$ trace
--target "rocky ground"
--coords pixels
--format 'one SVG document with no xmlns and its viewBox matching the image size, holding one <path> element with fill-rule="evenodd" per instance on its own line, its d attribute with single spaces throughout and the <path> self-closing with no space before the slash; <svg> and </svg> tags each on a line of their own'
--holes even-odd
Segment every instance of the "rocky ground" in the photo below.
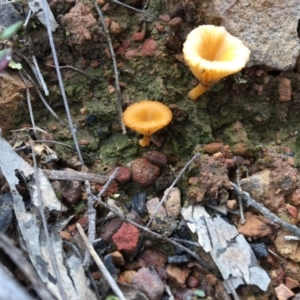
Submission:
<svg viewBox="0 0 300 300">
<path fill-rule="evenodd" d="M 119 283 L 132 286 L 145 295 L 138 299 L 197 299 L 197 294 L 205 299 L 232 299 L 223 285 L 221 276 L 211 257 L 197 244 L 197 235 L 191 232 L 181 214 L 182 207 L 203 205 L 212 217 L 219 214 L 237 229 L 250 245 L 261 267 L 272 279 L 266 292 L 252 285 L 243 285 L 236 289 L 239 299 L 299 299 L 300 264 L 299 241 L 286 240 L 285 236 L 296 235 L 252 207 L 245 207 L 245 224 L 241 223 L 238 194 L 234 192 L 232 183 L 237 184 L 253 198 L 280 219 L 298 227 L 300 220 L 299 150 L 300 84 L 298 22 L 300 17 L 294 8 L 294 0 L 285 5 L 278 1 L 264 1 L 260 4 L 245 0 L 224 2 L 220 1 L 147 1 L 131 0 L 121 2 L 141 11 L 147 5 L 146 14 L 123 6 L 113 1 L 98 0 L 112 42 L 119 78 L 118 87 L 107 36 L 92 2 L 86 1 L 67 1 L 53 0 L 48 3 L 59 26 L 53 35 L 65 89 L 85 166 L 82 166 L 74 150 L 59 144 L 47 144 L 55 153 L 55 159 L 49 160 L 51 150 L 46 148 L 36 150 L 41 168 L 53 170 L 64 169 L 104 175 L 106 179 L 100 182 L 90 182 L 93 195 L 103 192 L 103 201 L 123 215 L 143 227 L 149 228 L 150 233 L 118 216 L 110 214 L 108 209 L 97 205 L 96 237 L 102 240 L 94 245 L 98 254 L 110 262 L 111 272 Z M 189 100 L 186 95 L 191 88 L 199 84 L 183 61 L 182 46 L 188 33 L 200 24 L 223 25 L 234 35 L 239 37 L 252 51 L 250 60 L 245 69 L 220 81 L 196 101 Z M 22 63 L 22 68 L 33 77 L 28 61 L 35 55 L 49 90 L 47 100 L 60 119 L 53 117 L 43 104 L 33 84 L 25 81 L 31 96 L 32 108 L 36 125 L 45 132 L 37 132 L 37 139 L 60 142 L 73 147 L 74 143 L 63 106 L 46 29 L 38 18 L 33 18 L 27 29 L 14 38 L 14 61 Z M 31 124 L 26 99 L 26 87 L 16 70 L 7 68 L 0 76 L 0 125 L 5 137 L 15 149 L 27 146 Z M 169 125 L 152 136 L 150 146 L 143 148 L 138 145 L 138 134 L 127 128 L 127 133 L 122 132 L 118 107 L 121 94 L 123 110 L 136 101 L 147 99 L 161 101 L 171 109 L 174 117 Z M 80 223 L 85 230 L 89 227 L 89 215 L 87 209 L 88 193 L 82 181 L 56 181 L 52 182 L 56 195 L 66 208 L 60 218 L 73 217 L 60 233 L 63 240 L 83 250 L 78 241 L 75 224 Z M 100 299 L 109 299 L 107 295 L 109 287 L 94 264 L 89 268 Z M 185 251 L 172 244 L 168 238 L 186 240 L 182 244 L 203 260 L 199 261 Z M 156 210 L 159 200 L 166 198 L 165 202 L 150 225 L 146 226 Z M 20 152 L 23 158 L 32 165 L 32 157 L 25 150 Z M 2 193 L 8 192 L 5 179 L 0 179 Z M 12 223 L 8 233 L 13 237 L 17 227 Z M 109 186 L 103 190 L 105 182 L 116 171 Z M 28 9 L 26 4 L 19 4 L 16 8 Z M 179 173 L 186 166 L 184 174 Z M 177 184 L 169 189 L 175 180 Z"/>
</svg>

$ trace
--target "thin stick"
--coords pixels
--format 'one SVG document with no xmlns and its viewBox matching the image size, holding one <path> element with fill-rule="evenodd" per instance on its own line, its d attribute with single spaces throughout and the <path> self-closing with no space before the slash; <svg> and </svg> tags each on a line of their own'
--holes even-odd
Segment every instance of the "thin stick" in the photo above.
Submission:
<svg viewBox="0 0 300 300">
<path fill-rule="evenodd" d="M 165 192 L 163 197 L 157 207 L 155 212 L 150 219 L 147 224 L 146 227 L 149 227 L 159 211 L 160 207 L 163 205 L 166 200 L 168 196 L 170 191 L 175 185 L 186 170 L 189 165 L 201 154 L 197 153 L 188 161 L 184 167 L 179 173 L 171 185 Z"/>
<path fill-rule="evenodd" d="M 35 143 L 50 143 L 60 145 L 68 148 L 74 151 L 76 151 L 76 148 L 68 145 L 64 143 L 51 140 L 35 140 Z M 94 160 L 95 160 L 95 158 L 88 154 L 84 152 L 82 152 L 82 154 Z"/>
<path fill-rule="evenodd" d="M 28 11 L 25 21 L 23 25 L 23 27 L 25 30 L 31 17 L 32 12 L 33 11 L 29 10 Z"/>
<path fill-rule="evenodd" d="M 35 74 L 40 83 L 43 88 L 44 92 L 46 96 L 49 96 L 49 91 L 42 75 L 38 64 L 35 56 L 33 54 L 32 56 L 32 60 L 36 71 Z"/>
<path fill-rule="evenodd" d="M 267 218 L 274 224 L 280 225 L 282 227 L 288 230 L 298 237 L 300 237 L 300 228 L 285 221 L 280 218 L 273 213 L 268 210 L 263 204 L 257 202 L 253 199 L 250 197 L 249 193 L 246 192 L 239 189 L 237 185 L 233 183 L 231 183 L 235 193 L 236 193 L 241 196 L 242 200 L 246 203 L 246 205 L 251 207 L 258 211 L 259 212 Z"/>
<path fill-rule="evenodd" d="M 140 13 L 142 13 L 149 16 L 154 18 L 157 19 L 157 17 L 149 13 L 142 10 L 137 9 L 124 3 L 120 2 L 116 0 L 111 0 L 114 2 L 125 7 Z"/>
<path fill-rule="evenodd" d="M 36 59 L 34 55 L 32 55 L 32 61 L 31 61 L 24 55 L 20 53 L 16 54 L 23 58 L 31 69 L 37 80 L 42 87 L 46 96 L 50 95 L 46 84 L 42 75 Z M 32 45 L 31 39 L 30 42 Z"/>
<path fill-rule="evenodd" d="M 283 238 L 287 241 L 299 241 L 300 239 L 300 237 L 292 236 L 286 236 Z"/>
<path fill-rule="evenodd" d="M 244 215 L 243 207 L 242 198 L 239 194 L 237 198 L 238 198 L 239 206 L 240 218 L 240 222 L 243 226 L 246 222 Z"/>
<path fill-rule="evenodd" d="M 88 217 L 88 237 L 90 244 L 94 244 L 96 236 L 96 211 L 94 207 L 94 205 L 96 202 L 95 198 L 92 193 L 90 187 L 90 185 L 88 181 L 86 181 L 85 184 L 86 189 L 88 197 L 88 213 L 87 211 Z M 110 184 L 115 177 L 118 171 L 117 167 L 115 170 L 109 177 L 98 196 L 100 198 L 101 198 L 108 188 Z M 86 266 L 89 264 L 90 256 L 88 252 L 89 251 L 86 251 L 83 264 Z"/>
<path fill-rule="evenodd" d="M 99 198 L 101 198 L 103 194 L 104 194 L 111 183 L 112 181 L 115 177 L 119 169 L 120 168 L 116 168 L 114 171 L 109 177 L 107 181 L 100 192 L 97 196 Z"/>
<path fill-rule="evenodd" d="M 40 214 L 46 239 L 47 244 L 49 248 L 50 259 L 57 282 L 58 289 L 63 300 L 67 300 L 67 299 L 63 286 L 61 277 L 56 259 L 50 242 L 50 238 L 48 230 L 48 226 L 46 220 L 44 212 L 44 208 L 42 198 L 40 184 L 38 171 L 36 159 L 34 151 L 33 142 L 31 142 L 32 155 L 34 167 L 34 177 L 36 184 L 40 208 Z"/>
<path fill-rule="evenodd" d="M 229 288 L 232 295 L 234 299 L 235 300 L 240 300 L 240 299 L 230 280 L 231 279 L 228 279 L 224 280 L 226 283 L 228 288 Z"/>
<path fill-rule="evenodd" d="M 46 22 L 47 31 L 50 45 L 52 51 L 53 59 L 55 66 L 56 71 L 63 100 L 70 128 L 74 142 L 78 157 L 82 165 L 84 165 L 84 164 L 81 153 L 73 123 L 69 108 L 67 99 L 65 91 L 61 74 L 59 67 L 57 55 L 53 39 L 49 18 L 47 11 L 47 4 L 46 0 L 41 0 L 43 5 L 44 14 Z"/>
<path fill-rule="evenodd" d="M 36 137 L 36 128 L 35 130 L 36 126 L 35 123 L 32 109 L 31 100 L 29 89 L 29 88 L 25 79 L 22 73 L 19 70 L 19 74 L 25 85 L 26 91 L 26 95 L 28 107 L 30 115 L 31 122 L 34 129 L 33 128 L 34 132 L 34 133 Z"/>
<path fill-rule="evenodd" d="M 75 67 L 68 65 L 64 66 L 59 66 L 60 69 L 65 69 L 63 68 L 71 69 L 78 72 L 83 74 L 88 77 L 90 77 L 96 80 L 102 81 L 104 80 L 98 77 L 93 76 Z M 55 66 L 45 63 L 43 64 L 49 67 L 55 68 Z"/>
<path fill-rule="evenodd" d="M 124 124 L 122 120 L 122 116 L 123 108 L 122 110 L 123 102 L 123 97 L 121 91 L 119 80 L 119 74 L 117 66 L 116 57 L 113 48 L 112 41 L 110 37 L 108 29 L 105 22 L 104 17 L 101 10 L 100 9 L 95 0 L 91 0 L 93 3 L 97 11 L 101 21 L 105 34 L 106 34 L 110 52 L 112 58 L 114 71 L 115 77 L 115 83 L 117 98 L 117 104 L 122 132 L 125 136 L 126 132 L 126 129 Z"/>
<path fill-rule="evenodd" d="M 165 289 L 169 297 L 169 300 L 175 300 L 175 299 L 169 286 L 170 285 L 165 284 Z"/>
<path fill-rule="evenodd" d="M 40 98 L 45 106 L 53 116 L 59 120 L 61 124 L 64 124 L 53 110 L 47 102 L 45 98 L 43 96 L 34 80 L 31 77 L 27 72 L 23 70 L 24 74 L 27 78 L 34 86 Z"/>
<path fill-rule="evenodd" d="M 107 182 L 108 178 L 107 176 L 100 175 L 98 174 L 86 173 L 74 171 L 67 171 L 61 170 L 63 171 L 53 170 L 43 169 L 41 170 L 46 177 L 51 180 L 67 180 L 72 181 L 76 180 L 77 181 L 87 181 L 94 182 L 102 184 L 106 184 L 104 183 Z"/>
<path fill-rule="evenodd" d="M 86 246 L 89 252 L 93 258 L 99 269 L 116 295 L 119 299 L 120 300 L 126 300 L 126 299 L 122 292 L 109 272 L 105 266 L 89 241 L 82 228 L 80 224 L 78 223 L 77 222 L 76 227 Z"/>
<path fill-rule="evenodd" d="M 85 188 L 87 193 L 88 201 L 87 203 L 88 207 L 87 213 L 88 217 L 88 239 L 91 245 L 92 243 L 93 245 L 96 235 L 96 211 L 94 207 L 95 202 L 91 192 L 90 185 L 88 181 L 86 181 L 85 184 Z M 83 263 L 84 266 L 88 266 L 90 261 L 90 254 L 88 250 L 86 250 L 84 258 Z"/>
</svg>

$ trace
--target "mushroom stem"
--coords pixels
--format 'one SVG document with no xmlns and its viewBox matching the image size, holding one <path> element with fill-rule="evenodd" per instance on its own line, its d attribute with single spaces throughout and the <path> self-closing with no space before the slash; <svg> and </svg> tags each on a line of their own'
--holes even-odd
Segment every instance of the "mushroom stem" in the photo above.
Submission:
<svg viewBox="0 0 300 300">
<path fill-rule="evenodd" d="M 193 100 L 195 100 L 209 89 L 209 87 L 203 85 L 203 84 L 200 83 L 188 93 L 188 96 Z"/>
<path fill-rule="evenodd" d="M 142 139 L 139 140 L 139 142 L 140 146 L 144 147 L 149 145 L 150 141 L 150 136 L 148 135 L 144 135 Z"/>
</svg>

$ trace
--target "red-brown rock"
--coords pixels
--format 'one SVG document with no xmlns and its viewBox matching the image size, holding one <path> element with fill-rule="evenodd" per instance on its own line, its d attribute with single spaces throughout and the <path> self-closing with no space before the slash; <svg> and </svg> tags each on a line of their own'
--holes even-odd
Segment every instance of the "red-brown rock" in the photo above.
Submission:
<svg viewBox="0 0 300 300">
<path fill-rule="evenodd" d="M 110 253 L 110 255 L 114 264 L 114 265 L 119 266 L 123 266 L 125 262 L 122 254 L 118 251 L 113 251 L 115 252 Z"/>
<path fill-rule="evenodd" d="M 132 35 L 132 40 L 141 42 L 142 41 L 145 39 L 145 32 L 143 31 L 141 32 L 137 32 Z"/>
<path fill-rule="evenodd" d="M 194 288 L 200 284 L 200 282 L 199 278 L 198 278 L 194 276 L 189 276 L 186 281 L 187 286 L 190 288 Z"/>
<path fill-rule="evenodd" d="M 117 193 L 118 189 L 118 185 L 116 181 L 114 180 L 112 180 L 110 184 L 103 194 L 102 193 L 102 197 L 105 197 L 110 195 L 113 194 Z M 96 183 L 95 187 L 98 193 L 100 193 L 102 190 L 104 186 L 105 185 L 97 184 Z"/>
<path fill-rule="evenodd" d="M 131 285 L 132 283 L 133 278 L 136 273 L 136 271 L 130 270 L 122 272 L 118 275 L 118 282 L 120 282 L 126 284 Z"/>
<path fill-rule="evenodd" d="M 174 18 L 170 20 L 169 25 L 172 29 L 174 32 L 178 32 L 180 30 L 182 22 L 182 19 L 179 17 L 174 17 Z"/>
<path fill-rule="evenodd" d="M 142 47 L 142 55 L 145 56 L 151 56 L 153 55 L 155 50 L 157 50 L 157 42 L 156 44 L 155 40 L 151 39 L 147 39 L 144 43 Z"/>
<path fill-rule="evenodd" d="M 254 215 L 249 212 L 248 211 L 245 215 L 245 218 L 246 222 L 244 225 L 240 224 L 238 226 L 238 232 L 243 235 L 249 237 L 259 237 L 268 236 L 272 234 L 272 229 L 269 225 L 262 221 L 259 217 Z"/>
<path fill-rule="evenodd" d="M 127 51 L 126 51 L 124 55 L 125 59 L 130 60 L 131 60 L 138 55 L 138 53 L 137 49 L 133 48 L 135 49 L 130 49 Z"/>
<path fill-rule="evenodd" d="M 299 287 L 299 282 L 296 280 L 292 278 L 288 277 L 286 277 L 285 281 L 285 285 L 290 289 L 295 289 L 293 288 Z"/>
<path fill-rule="evenodd" d="M 166 270 L 168 278 L 178 286 L 182 288 L 185 287 L 185 283 L 188 276 L 191 271 L 189 268 L 185 267 L 178 267 L 174 265 L 168 265 Z"/>
<path fill-rule="evenodd" d="M 278 91 L 279 93 L 279 101 L 291 101 L 292 90 L 291 81 L 290 79 L 286 78 L 280 78 L 279 81 Z"/>
<path fill-rule="evenodd" d="M 300 204 L 300 189 L 298 189 L 294 191 L 291 196 L 291 204 L 295 206 L 299 206 Z"/>
<path fill-rule="evenodd" d="M 120 183 L 123 183 L 129 181 L 131 177 L 131 172 L 128 168 L 124 167 L 118 167 L 118 170 L 115 176 L 115 180 Z M 110 175 L 116 170 L 114 169 L 108 174 Z"/>
<path fill-rule="evenodd" d="M 151 249 L 146 249 L 139 255 L 138 260 L 138 265 L 141 267 L 146 267 L 150 268 L 151 267 L 155 267 L 155 269 L 158 273 L 158 270 L 164 268 L 165 265 L 167 261 L 167 256 L 165 253 Z"/>
<path fill-rule="evenodd" d="M 205 151 L 209 154 L 213 154 L 221 151 L 225 148 L 224 147 L 223 143 L 210 143 L 205 145 L 203 146 L 205 147 L 203 147 Z"/>
<path fill-rule="evenodd" d="M 171 18 L 170 19 L 170 15 L 164 14 L 166 15 L 160 15 L 159 18 L 161 20 L 164 22 L 169 22 Z"/>
<path fill-rule="evenodd" d="M 150 162 L 155 165 L 159 167 L 164 167 L 166 164 L 167 163 L 167 159 L 165 155 L 164 154 L 157 151 L 149 151 L 144 153 L 143 156 L 145 158 Z"/>
<path fill-rule="evenodd" d="M 290 215 L 295 219 L 297 219 L 298 215 L 298 211 L 296 207 L 289 205 L 287 205 L 286 208 Z"/>
<path fill-rule="evenodd" d="M 119 229 L 112 237 L 112 239 L 116 246 L 118 250 L 127 254 L 133 254 L 137 248 L 140 236 L 139 230 L 134 226 L 131 224 L 127 223 L 123 223 L 121 227 Z"/>
<path fill-rule="evenodd" d="M 158 177 L 160 172 L 160 168 L 150 163 L 147 159 L 143 158 L 137 158 L 132 164 L 132 180 L 142 186 L 147 186 L 154 182 Z"/>
</svg>

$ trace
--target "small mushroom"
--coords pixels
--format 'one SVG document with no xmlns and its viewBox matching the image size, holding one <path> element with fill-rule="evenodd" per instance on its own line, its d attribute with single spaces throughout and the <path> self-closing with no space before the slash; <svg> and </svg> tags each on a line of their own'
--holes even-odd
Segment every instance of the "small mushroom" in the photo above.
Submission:
<svg viewBox="0 0 300 300">
<path fill-rule="evenodd" d="M 156 101 L 148 100 L 145 100 L 135 103 L 127 108 L 123 113 L 123 123 L 128 127 L 144 135 L 142 139 L 138 143 L 143 147 L 149 145 L 150 141 L 150 136 L 157 131 L 169 124 L 172 119 L 172 113 L 170 109 L 165 105 L 160 102 Z"/>
<path fill-rule="evenodd" d="M 242 42 L 242 41 L 228 33 L 225 28 L 212 25 L 203 25 L 196 28 L 189 33 L 183 47 L 183 53 L 186 64 L 189 66 L 194 76 L 201 82 L 196 87 L 189 92 L 189 96 L 192 100 L 196 100 L 201 95 L 210 88 L 211 85 L 223 78 L 227 76 L 238 72 L 244 67 L 250 56 L 250 51 Z"/>
</svg>

